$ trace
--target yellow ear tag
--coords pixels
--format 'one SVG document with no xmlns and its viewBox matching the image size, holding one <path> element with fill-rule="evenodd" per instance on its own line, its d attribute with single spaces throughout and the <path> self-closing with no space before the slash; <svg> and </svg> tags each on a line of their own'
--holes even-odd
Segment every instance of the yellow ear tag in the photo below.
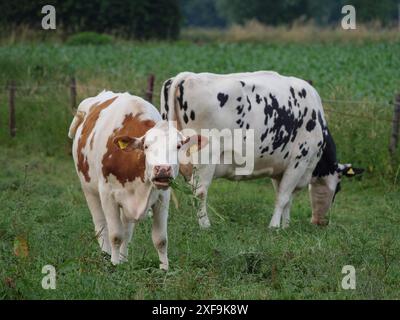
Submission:
<svg viewBox="0 0 400 320">
<path fill-rule="evenodd" d="M 198 145 L 196 144 L 192 146 L 189 148 L 189 154 L 191 155 L 198 151 Z"/>
<path fill-rule="evenodd" d="M 355 173 L 353 169 L 351 168 L 349 168 L 349 170 L 347 172 L 348 175 L 355 175 Z"/>
<path fill-rule="evenodd" d="M 125 142 L 121 140 L 119 140 L 118 143 L 120 149 L 123 150 L 127 148 L 129 143 L 127 142 Z"/>
</svg>

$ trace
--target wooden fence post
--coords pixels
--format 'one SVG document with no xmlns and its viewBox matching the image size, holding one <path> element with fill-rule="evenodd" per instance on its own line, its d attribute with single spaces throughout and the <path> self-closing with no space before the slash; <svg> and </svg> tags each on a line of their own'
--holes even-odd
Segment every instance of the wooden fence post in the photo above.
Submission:
<svg viewBox="0 0 400 320">
<path fill-rule="evenodd" d="M 75 111 L 77 106 L 76 103 L 77 97 L 76 80 L 74 76 L 72 77 L 71 78 L 70 88 L 71 102 L 71 108 L 74 112 Z"/>
<path fill-rule="evenodd" d="M 392 133 L 390 141 L 389 150 L 391 156 L 394 156 L 398 143 L 399 136 L 400 122 L 400 94 L 396 97 L 395 101 L 393 118 L 392 123 Z"/>
<path fill-rule="evenodd" d="M 146 95 L 146 100 L 151 103 L 152 103 L 153 97 L 154 86 L 155 78 L 154 74 L 150 74 L 148 78 L 148 81 Z"/>
<path fill-rule="evenodd" d="M 16 89 L 14 80 L 9 83 L 8 89 L 9 91 L 9 130 L 11 137 L 15 137 L 16 135 L 16 124 L 15 105 L 15 95 Z"/>
</svg>

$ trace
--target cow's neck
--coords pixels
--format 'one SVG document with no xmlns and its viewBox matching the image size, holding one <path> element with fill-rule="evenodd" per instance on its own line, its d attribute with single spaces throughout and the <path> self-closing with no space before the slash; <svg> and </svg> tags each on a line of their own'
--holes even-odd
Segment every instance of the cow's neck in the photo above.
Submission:
<svg viewBox="0 0 400 320">
<path fill-rule="evenodd" d="M 124 212 L 128 219 L 134 222 L 140 221 L 146 217 L 148 211 L 151 207 L 157 200 L 159 196 L 160 191 L 155 188 L 150 182 L 145 182 L 140 185 L 135 187 L 134 192 L 129 192 L 129 193 L 122 202 L 123 202 Z"/>
<path fill-rule="evenodd" d="M 338 166 L 336 154 L 336 146 L 334 141 L 331 135 L 328 130 L 327 134 L 324 138 L 324 142 L 322 146 L 322 155 L 313 173 L 313 177 L 317 177 L 319 178 L 334 174 Z"/>
</svg>

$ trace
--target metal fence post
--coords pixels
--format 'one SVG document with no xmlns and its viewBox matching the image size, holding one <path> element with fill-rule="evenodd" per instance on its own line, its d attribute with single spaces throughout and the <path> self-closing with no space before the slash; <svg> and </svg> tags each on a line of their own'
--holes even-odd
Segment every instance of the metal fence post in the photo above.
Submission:
<svg viewBox="0 0 400 320">
<path fill-rule="evenodd" d="M 15 137 L 16 135 L 16 123 L 15 104 L 15 94 L 16 90 L 15 83 L 14 81 L 11 81 L 8 87 L 9 93 L 9 130 L 11 137 Z"/>
<path fill-rule="evenodd" d="M 155 76 L 154 74 L 150 74 L 148 78 L 147 88 L 146 95 L 146 100 L 152 103 L 153 97 L 154 88 Z"/>
<path fill-rule="evenodd" d="M 394 156 L 398 143 L 399 136 L 400 122 L 400 94 L 396 97 L 395 101 L 393 118 L 392 123 L 392 131 L 389 148 L 389 153 L 390 151 L 391 156 Z"/>
<path fill-rule="evenodd" d="M 74 111 L 76 109 L 77 105 L 76 103 L 77 99 L 77 94 L 76 81 L 75 77 L 71 77 L 70 89 L 71 101 L 71 109 Z"/>
</svg>

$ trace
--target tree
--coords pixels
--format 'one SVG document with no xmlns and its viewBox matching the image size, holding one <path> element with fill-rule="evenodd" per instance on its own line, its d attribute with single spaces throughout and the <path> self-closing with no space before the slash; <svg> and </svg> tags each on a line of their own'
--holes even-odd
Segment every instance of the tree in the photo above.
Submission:
<svg viewBox="0 0 400 320">
<path fill-rule="evenodd" d="M 217 0 L 217 7 L 221 15 L 226 17 L 229 22 L 242 24 L 249 20 L 254 19 L 266 24 L 273 25 L 289 23 L 302 16 L 307 14 L 307 0 L 282 0 L 278 1 L 264 0 L 249 0 L 245 1 L 239 0 Z"/>
<path fill-rule="evenodd" d="M 357 20 L 362 22 L 379 21 L 384 25 L 390 24 L 396 18 L 397 14 L 397 7 L 399 3 L 398 0 L 378 0 L 380 1 L 372 0 L 349 0 L 347 4 L 353 5 L 356 9 L 357 15 Z"/>
<path fill-rule="evenodd" d="M 52 5 L 56 8 L 57 18 L 57 27 L 68 33 L 87 31 L 114 33 L 139 39 L 159 38 L 164 39 L 177 38 L 180 30 L 181 18 L 179 0 L 93 0 L 89 1 L 73 0 L 21 0 L 17 1 L 2 1 L 0 4 L 0 9 L 2 13 L 0 16 L 0 25 L 7 27 L 25 25 L 35 29 L 40 29 L 42 15 L 41 10 L 42 6 L 48 4 Z"/>
<path fill-rule="evenodd" d="M 248 20 L 255 19 L 263 23 L 271 25 L 286 24 L 290 23 L 302 17 L 308 20 L 313 20 L 321 24 L 330 24 L 337 22 L 341 19 L 341 8 L 347 4 L 354 5 L 356 9 L 358 21 L 367 22 L 378 20 L 385 24 L 391 23 L 397 17 L 397 6 L 398 0 L 332 0 L 328 2 L 317 0 L 282 0 L 278 1 L 268 0 L 217 0 L 217 8 L 220 15 L 224 17 L 231 23 L 237 23 L 242 24 Z"/>
<path fill-rule="evenodd" d="M 216 0 L 180 0 L 182 11 L 184 17 L 184 23 L 186 26 L 209 27 L 222 27 L 226 25 L 226 20 L 220 16 L 217 10 L 216 5 Z"/>
<path fill-rule="evenodd" d="M 332 0 L 321 3 L 321 0 L 307 0 L 307 18 L 312 20 L 318 24 L 322 25 L 326 25 L 336 23 L 341 19 L 341 9 L 343 6 L 343 0 Z"/>
</svg>

